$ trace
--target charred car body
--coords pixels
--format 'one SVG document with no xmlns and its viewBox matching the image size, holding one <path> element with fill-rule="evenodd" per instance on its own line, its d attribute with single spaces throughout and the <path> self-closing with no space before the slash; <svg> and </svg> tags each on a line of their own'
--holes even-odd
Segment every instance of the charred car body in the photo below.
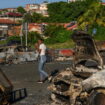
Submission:
<svg viewBox="0 0 105 105">
<path fill-rule="evenodd" d="M 6 47 L 1 47 L 0 50 L 0 63 L 6 63 L 4 64 L 8 63 L 12 63 L 15 64 L 28 61 L 33 61 L 37 60 L 38 56 L 38 55 L 39 54 L 34 51 L 30 49 L 27 51 L 26 52 L 25 47 L 21 46 L 8 46 Z"/>
<path fill-rule="evenodd" d="M 80 31 L 76 32 L 72 35 L 72 38 L 75 43 L 75 51 L 73 59 L 73 63 L 72 67 L 66 69 L 61 71 L 61 72 L 51 77 L 49 77 L 51 84 L 48 88 L 52 93 L 51 96 L 51 98 L 55 104 L 56 105 L 105 105 L 105 74 L 103 61 L 102 57 L 99 52 L 95 42 L 91 36 L 84 32 Z"/>
</svg>

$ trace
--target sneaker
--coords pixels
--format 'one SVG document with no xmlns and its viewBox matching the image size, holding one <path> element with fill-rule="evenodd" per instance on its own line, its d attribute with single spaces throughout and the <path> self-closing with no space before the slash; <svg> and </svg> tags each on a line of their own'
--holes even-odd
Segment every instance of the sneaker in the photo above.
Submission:
<svg viewBox="0 0 105 105">
<path fill-rule="evenodd" d="M 48 77 L 46 77 L 43 81 L 43 84 L 47 79 L 48 81 Z"/>
<path fill-rule="evenodd" d="M 39 80 L 36 82 L 42 84 L 44 82 L 40 80 Z"/>
</svg>

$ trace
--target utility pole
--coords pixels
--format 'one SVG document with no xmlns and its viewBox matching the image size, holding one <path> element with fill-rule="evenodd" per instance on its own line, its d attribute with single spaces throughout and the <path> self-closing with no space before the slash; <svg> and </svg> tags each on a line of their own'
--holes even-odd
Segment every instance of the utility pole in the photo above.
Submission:
<svg viewBox="0 0 105 105">
<path fill-rule="evenodd" d="M 21 26 L 20 34 L 21 46 L 23 46 L 23 22 Z"/>
<path fill-rule="evenodd" d="M 67 0 L 67 3 L 69 3 L 69 0 Z"/>
<path fill-rule="evenodd" d="M 67 0 L 68 3 L 77 1 L 75 0 Z"/>
<path fill-rule="evenodd" d="M 22 25 L 23 29 L 21 30 L 24 30 L 25 34 L 25 48 L 26 46 L 25 50 L 27 51 L 28 41 L 28 22 L 26 21 L 24 22 L 23 23 L 23 27 Z M 25 13 L 23 17 L 24 20 L 27 13 Z"/>
<path fill-rule="evenodd" d="M 26 52 L 27 51 L 28 39 L 28 22 L 25 22 L 25 42 L 26 42 L 25 44 L 26 48 Z"/>
</svg>

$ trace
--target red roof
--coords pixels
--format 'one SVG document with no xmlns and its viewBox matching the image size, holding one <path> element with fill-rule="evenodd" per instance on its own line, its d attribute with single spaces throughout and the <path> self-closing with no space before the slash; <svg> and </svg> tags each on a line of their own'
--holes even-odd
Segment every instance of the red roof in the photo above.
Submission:
<svg viewBox="0 0 105 105">
<path fill-rule="evenodd" d="M 10 12 L 6 13 L 6 15 L 19 17 L 22 17 L 22 14 L 21 13 L 17 13 Z"/>
<path fill-rule="evenodd" d="M 30 23 L 29 26 L 29 30 L 31 30 L 33 28 L 39 28 L 41 26 L 39 24 L 35 23 Z"/>
<path fill-rule="evenodd" d="M 68 28 L 66 29 L 68 30 L 72 30 L 76 28 L 77 28 L 77 24 L 76 24 Z"/>
<path fill-rule="evenodd" d="M 0 19 L 0 24 L 15 24 L 17 23 L 9 19 Z"/>
<path fill-rule="evenodd" d="M 41 25 L 38 23 L 31 23 L 28 25 L 32 26 Z"/>
<path fill-rule="evenodd" d="M 102 5 L 105 5 L 105 2 L 103 2 Z"/>
</svg>

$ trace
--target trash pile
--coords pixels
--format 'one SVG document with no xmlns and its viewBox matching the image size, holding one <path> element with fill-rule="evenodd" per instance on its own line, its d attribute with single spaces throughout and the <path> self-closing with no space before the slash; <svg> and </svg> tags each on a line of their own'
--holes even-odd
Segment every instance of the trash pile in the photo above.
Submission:
<svg viewBox="0 0 105 105">
<path fill-rule="evenodd" d="M 56 58 L 55 61 L 69 61 L 73 59 L 73 57 L 72 56 L 68 57 L 63 56 Z"/>
<path fill-rule="evenodd" d="M 94 41 L 91 36 L 86 33 L 81 31 L 76 31 L 72 36 L 73 41 L 76 43 L 74 56 L 73 59 L 73 63 L 72 67 L 66 69 L 61 71 L 50 77 L 49 76 L 49 80 L 51 83 L 49 87 L 48 85 L 48 91 L 49 89 L 52 93 L 51 92 L 52 105 L 54 104 L 55 105 L 105 105 L 105 72 L 104 67 L 103 60 L 100 54 Z"/>
</svg>

